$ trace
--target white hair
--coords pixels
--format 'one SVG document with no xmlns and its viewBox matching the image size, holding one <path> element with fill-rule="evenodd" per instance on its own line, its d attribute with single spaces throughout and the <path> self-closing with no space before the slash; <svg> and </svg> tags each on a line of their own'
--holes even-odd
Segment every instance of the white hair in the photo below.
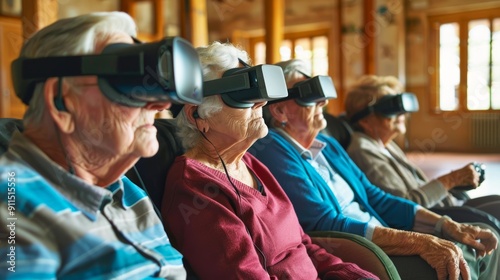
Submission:
<svg viewBox="0 0 500 280">
<path fill-rule="evenodd" d="M 305 74 L 306 75 L 311 76 L 310 68 L 307 63 L 303 60 L 299 59 L 290 59 L 292 60 L 282 61 L 274 64 L 281 67 L 284 75 L 285 81 L 288 87 L 292 87 L 294 84 L 289 84 L 299 78 L 303 78 Z M 263 116 L 266 123 L 269 127 L 276 127 L 278 122 L 273 117 L 269 109 L 269 106 L 263 106 Z"/>
<path fill-rule="evenodd" d="M 304 77 L 304 74 L 310 76 L 311 76 L 311 73 L 310 68 L 304 60 L 298 59 L 292 59 L 290 60 L 284 61 L 276 63 L 275 65 L 279 66 L 282 68 L 285 80 L 288 84 L 291 81 L 295 80 L 300 77 Z"/>
<path fill-rule="evenodd" d="M 204 81 L 213 80 L 222 77 L 222 74 L 227 70 L 238 67 L 240 59 L 247 63 L 249 61 L 247 52 L 229 43 L 214 42 L 208 46 L 196 48 L 202 67 Z M 197 127 L 189 122 L 183 109 L 176 118 L 178 130 L 178 135 L 181 140 L 183 148 L 187 150 L 192 148 L 202 139 Z M 223 103 L 219 96 L 211 96 L 203 98 L 202 104 L 198 106 L 197 111 L 200 118 L 208 118 L 223 109 Z"/>
<path fill-rule="evenodd" d="M 108 36 L 118 32 L 123 32 L 133 37 L 137 34 L 135 22 L 131 16 L 123 12 L 98 12 L 59 20 L 35 33 L 32 37 L 28 39 L 21 50 L 20 57 L 34 58 L 39 57 L 66 56 L 74 55 L 91 54 L 95 53 L 96 45 Z M 45 109 L 42 96 L 43 90 L 43 82 L 35 87 L 34 93 L 24 117 L 24 123 L 36 122 L 40 122 Z"/>
</svg>

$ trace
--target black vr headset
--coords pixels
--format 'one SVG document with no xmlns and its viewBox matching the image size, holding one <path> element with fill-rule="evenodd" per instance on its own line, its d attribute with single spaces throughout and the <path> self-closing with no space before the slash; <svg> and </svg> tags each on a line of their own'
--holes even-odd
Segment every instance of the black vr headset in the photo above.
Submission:
<svg viewBox="0 0 500 280">
<path fill-rule="evenodd" d="M 353 115 L 350 119 L 350 123 L 355 123 L 365 117 L 374 112 L 388 118 L 391 117 L 410 112 L 416 112 L 419 110 L 419 106 L 418 99 L 414 93 L 406 93 L 394 94 L 389 94 L 382 97 L 374 104 L 369 106 Z"/>
<path fill-rule="evenodd" d="M 267 101 L 282 98 L 287 96 L 287 90 L 282 69 L 278 66 L 265 64 L 251 67 L 250 66 L 239 68 L 230 69 L 224 72 L 221 78 L 204 82 L 203 87 L 203 93 L 204 97 L 220 94 L 223 101 L 226 105 L 235 108 L 250 108 L 257 102 Z"/>
<path fill-rule="evenodd" d="M 178 37 L 169 37 L 158 42 L 139 44 L 130 44 L 120 43 L 108 45 L 101 54 L 93 55 L 67 56 L 35 58 L 18 58 L 12 64 L 12 75 L 14 87 L 17 95 L 25 104 L 29 104 L 36 84 L 42 82 L 51 77 L 63 77 L 93 75 L 98 76 L 98 85 L 104 95 L 112 101 L 126 106 L 135 107 L 145 106 L 148 102 L 161 101 L 171 101 L 179 103 L 188 103 L 201 104 L 202 98 L 203 76 L 197 52 L 188 41 Z"/>
<path fill-rule="evenodd" d="M 294 99 L 301 106 L 313 106 L 318 102 L 337 97 L 337 94 L 331 77 L 327 76 L 319 75 L 312 78 L 304 74 L 308 79 L 298 82 L 288 89 L 288 97 L 280 99 L 269 102 L 269 104 L 280 102 L 287 100 Z"/>
</svg>

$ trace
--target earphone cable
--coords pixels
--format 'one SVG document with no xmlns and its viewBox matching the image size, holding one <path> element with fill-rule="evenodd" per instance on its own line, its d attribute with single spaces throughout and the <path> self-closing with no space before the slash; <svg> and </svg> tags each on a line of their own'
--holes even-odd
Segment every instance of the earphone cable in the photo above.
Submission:
<svg viewBox="0 0 500 280">
<path fill-rule="evenodd" d="M 238 209 L 239 215 L 237 214 L 242 220 L 243 225 L 244 224 L 243 220 L 241 217 L 242 213 L 241 206 L 241 195 L 239 191 L 233 182 L 230 176 L 225 163 L 214 144 L 210 141 L 206 135 L 199 129 L 197 121 L 195 119 L 196 126 L 201 135 L 211 144 L 218 157 L 220 160 L 228 180 L 235 191 L 238 197 Z M 267 273 L 267 262 L 265 254 L 263 252 L 252 240 L 253 245 L 262 258 L 262 265 L 264 269 Z M 244 225 L 247 232 L 251 239 L 252 239 L 252 236 L 247 226 L 245 225 Z"/>
</svg>

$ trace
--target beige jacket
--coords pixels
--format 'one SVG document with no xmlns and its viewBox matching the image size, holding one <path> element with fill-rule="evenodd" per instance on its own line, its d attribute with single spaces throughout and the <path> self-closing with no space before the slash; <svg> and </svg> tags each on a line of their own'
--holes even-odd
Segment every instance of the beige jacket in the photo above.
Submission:
<svg viewBox="0 0 500 280">
<path fill-rule="evenodd" d="M 454 206 L 452 196 L 438 180 L 429 180 L 420 169 L 409 161 L 404 153 L 395 142 L 391 142 L 387 147 L 387 151 L 384 150 L 377 141 L 365 134 L 360 132 L 353 132 L 351 142 L 347 150 L 350 157 L 366 175 L 371 182 L 383 190 L 394 195 L 409 199 L 427 208 L 438 206 Z"/>
</svg>

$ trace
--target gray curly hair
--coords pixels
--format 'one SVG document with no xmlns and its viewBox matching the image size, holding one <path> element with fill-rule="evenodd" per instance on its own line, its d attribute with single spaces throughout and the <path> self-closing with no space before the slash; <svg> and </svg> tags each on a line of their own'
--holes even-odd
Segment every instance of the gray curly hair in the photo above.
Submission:
<svg viewBox="0 0 500 280">
<path fill-rule="evenodd" d="M 311 72 L 309 65 L 304 60 L 298 59 L 290 59 L 292 60 L 283 61 L 273 64 L 282 68 L 282 69 L 287 86 L 287 88 L 291 88 L 297 79 L 304 77 L 304 74 L 310 76 Z M 273 127 L 279 127 L 280 125 L 278 121 L 273 118 L 271 112 L 270 114 L 269 106 L 263 106 L 263 116 L 265 121 L 268 126 Z"/>
<path fill-rule="evenodd" d="M 198 47 L 197 50 L 202 67 L 204 81 L 213 80 L 221 77 L 223 73 L 227 70 L 238 67 L 240 59 L 247 63 L 249 59 L 247 52 L 229 43 L 216 42 L 204 47 Z M 201 136 L 196 126 L 188 121 L 184 110 L 182 110 L 176 118 L 176 122 L 178 129 L 177 134 L 181 140 L 182 145 L 185 150 L 191 149 L 201 140 Z M 223 109 L 223 103 L 218 95 L 203 98 L 202 104 L 198 106 L 197 111 L 201 118 L 208 118 Z"/>
</svg>

